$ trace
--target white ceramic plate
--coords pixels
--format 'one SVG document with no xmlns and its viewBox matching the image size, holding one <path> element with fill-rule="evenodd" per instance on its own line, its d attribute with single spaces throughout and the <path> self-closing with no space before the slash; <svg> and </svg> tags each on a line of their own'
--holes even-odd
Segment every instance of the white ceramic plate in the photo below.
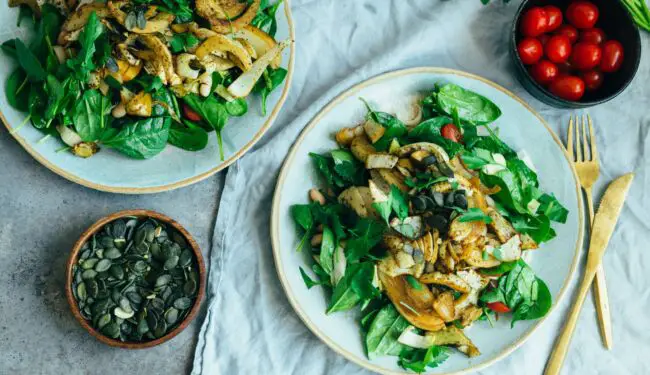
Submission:
<svg viewBox="0 0 650 375">
<path fill-rule="evenodd" d="M 151 193 L 170 190 L 197 182 L 225 168 L 239 158 L 255 144 L 271 126 L 286 98 L 291 83 L 295 48 L 293 42 L 290 48 L 284 50 L 282 66 L 289 71 L 283 87 L 277 89 L 269 96 L 267 104 L 267 116 L 262 116 L 259 97 L 254 94 L 249 101 L 249 112 L 241 118 L 231 118 L 223 132 L 223 140 L 225 160 L 221 162 L 215 134 L 211 132 L 209 144 L 204 150 L 197 152 L 185 151 L 169 145 L 157 156 L 148 160 L 136 160 L 130 159 L 112 150 L 105 149 L 88 159 L 79 158 L 68 152 L 56 152 L 64 145 L 54 138 L 38 144 L 44 135 L 29 124 L 13 134 L 14 138 L 37 160 L 47 168 L 71 181 L 99 190 L 130 194 Z M 26 116 L 8 105 L 5 93 L 5 81 L 16 66 L 14 60 L 0 51 L 0 118 L 9 130 L 20 125 Z M 33 28 L 29 20 L 24 20 L 21 28 L 16 27 L 18 8 L 8 8 L 8 1 L 0 1 L 0 42 L 16 37 L 24 38 L 30 35 Z M 294 30 L 291 17 L 289 0 L 284 0 L 277 14 L 278 29 L 276 36 L 277 40 L 294 39 Z"/>
<path fill-rule="evenodd" d="M 574 272 L 582 238 L 582 209 L 577 178 L 557 137 L 544 122 L 527 104 L 500 86 L 477 76 L 454 70 L 435 68 L 415 68 L 385 74 L 369 80 L 345 92 L 324 108 L 304 130 L 290 152 L 281 171 L 274 196 L 271 230 L 274 255 L 278 274 L 290 302 L 302 320 L 317 336 L 334 350 L 348 359 L 373 371 L 390 374 L 406 372 L 397 366 L 397 357 L 386 357 L 371 361 L 366 358 L 359 331 L 357 310 L 329 315 L 325 314 L 327 297 L 322 288 L 307 289 L 299 273 L 299 267 L 305 264 L 304 254 L 294 251 L 299 240 L 290 213 L 290 205 L 307 202 L 307 191 L 320 183 L 307 153 L 311 152 L 322 153 L 337 147 L 332 135 L 340 128 L 360 123 L 366 112 L 359 98 L 367 99 L 374 108 L 389 112 L 394 111 L 396 104 L 405 96 L 431 91 L 436 82 L 451 82 L 489 98 L 501 108 L 503 115 L 497 121 L 501 137 L 516 150 L 525 149 L 537 168 L 542 189 L 553 193 L 571 211 L 565 225 L 556 225 L 557 237 L 532 254 L 529 263 L 535 271 L 547 284 L 553 296 L 555 308 Z M 509 354 L 522 344 L 539 325 L 542 320 L 519 322 L 511 330 L 509 319 L 500 319 L 492 329 L 487 323 L 479 322 L 465 331 L 482 352 L 480 356 L 470 359 L 459 353 L 453 354 L 443 365 L 428 372 L 432 374 L 458 374 L 477 370 L 485 367 Z"/>
</svg>

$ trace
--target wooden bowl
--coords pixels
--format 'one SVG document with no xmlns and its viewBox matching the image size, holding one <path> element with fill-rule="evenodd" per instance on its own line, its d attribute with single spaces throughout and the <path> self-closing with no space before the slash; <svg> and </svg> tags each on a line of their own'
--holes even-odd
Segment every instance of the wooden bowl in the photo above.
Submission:
<svg viewBox="0 0 650 375">
<path fill-rule="evenodd" d="M 131 349 L 141 349 L 156 346 L 170 340 L 186 328 L 196 316 L 205 293 L 206 271 L 202 253 L 197 243 L 187 230 L 177 222 L 167 216 L 151 210 L 137 209 L 116 212 L 97 221 L 85 231 L 73 246 L 66 268 L 66 291 L 67 299 L 73 314 L 79 323 L 93 336 L 98 340 L 110 346 Z M 97 330 L 82 316 L 72 291 L 73 273 L 73 266 L 76 262 L 81 248 L 95 233 L 99 231 L 107 224 L 113 221 L 125 217 L 135 217 L 139 218 L 148 217 L 153 218 L 170 226 L 179 232 L 185 239 L 194 253 L 198 267 L 199 279 L 199 286 L 197 296 L 194 304 L 186 318 L 174 329 L 164 336 L 151 341 L 139 342 L 124 342 L 107 337 Z"/>
</svg>

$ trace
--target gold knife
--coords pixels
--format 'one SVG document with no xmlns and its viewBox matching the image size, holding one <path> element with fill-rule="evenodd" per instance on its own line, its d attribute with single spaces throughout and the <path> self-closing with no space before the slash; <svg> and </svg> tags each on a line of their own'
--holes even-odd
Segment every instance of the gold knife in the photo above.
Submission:
<svg viewBox="0 0 650 375">
<path fill-rule="evenodd" d="M 583 279 L 568 318 L 551 354 L 544 373 L 546 375 L 558 375 L 562 367 L 582 307 L 585 299 L 613 232 L 625 201 L 626 196 L 634 177 L 634 173 L 628 173 L 611 182 L 604 194 L 600 205 L 594 218 L 588 252 L 587 263 Z"/>
</svg>

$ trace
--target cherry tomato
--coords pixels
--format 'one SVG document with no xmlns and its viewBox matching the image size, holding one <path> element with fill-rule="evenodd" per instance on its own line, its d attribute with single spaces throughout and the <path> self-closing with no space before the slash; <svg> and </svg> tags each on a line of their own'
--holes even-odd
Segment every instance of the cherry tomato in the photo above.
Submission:
<svg viewBox="0 0 650 375">
<path fill-rule="evenodd" d="M 588 70 L 592 69 L 600 64 L 602 56 L 602 50 L 597 44 L 584 42 L 577 42 L 573 47 L 571 55 L 571 63 L 574 68 L 581 70 Z"/>
<path fill-rule="evenodd" d="M 604 42 L 606 38 L 605 34 L 603 30 L 599 28 L 591 28 L 589 29 L 585 29 L 580 32 L 579 39 L 582 42 L 587 42 L 596 44 L 600 45 Z"/>
<path fill-rule="evenodd" d="M 603 73 L 597 70 L 592 70 L 582 73 L 582 78 L 585 83 L 586 91 L 592 91 L 596 90 L 602 85 L 603 81 Z"/>
<path fill-rule="evenodd" d="M 441 128 L 441 135 L 445 138 L 455 142 L 460 142 L 462 138 L 462 135 L 459 129 L 454 124 L 450 123 L 448 123 Z"/>
<path fill-rule="evenodd" d="M 582 29 L 593 28 L 597 21 L 599 16 L 599 10 L 594 4 L 588 1 L 575 1 L 569 5 L 566 11 L 566 17 L 569 22 L 570 23 L 577 28 Z"/>
<path fill-rule="evenodd" d="M 544 9 L 539 7 L 533 7 L 524 14 L 521 20 L 520 28 L 523 35 L 527 37 L 535 37 L 542 34 L 546 31 L 548 24 L 548 18 L 546 13 Z"/>
<path fill-rule="evenodd" d="M 550 91 L 555 95 L 566 100 L 577 101 L 583 96 L 585 88 L 585 83 L 581 78 L 574 76 L 569 75 L 565 76 L 561 76 L 557 78 L 551 83 L 550 87 Z"/>
<path fill-rule="evenodd" d="M 493 302 L 491 303 L 487 303 L 487 307 L 493 311 L 499 313 L 506 313 L 511 311 L 509 307 L 503 303 L 501 302 Z"/>
<path fill-rule="evenodd" d="M 544 47 L 545 54 L 550 61 L 557 63 L 561 63 L 567 61 L 571 53 L 571 44 L 569 38 L 565 35 L 552 35 Z"/>
<path fill-rule="evenodd" d="M 526 38 L 519 42 L 518 47 L 518 52 L 519 56 L 523 63 L 527 65 L 531 65 L 535 63 L 540 60 L 543 55 L 543 47 L 540 41 L 534 38 Z"/>
<path fill-rule="evenodd" d="M 532 66 L 530 73 L 535 81 L 542 85 L 546 85 L 550 83 L 557 77 L 559 70 L 557 66 L 553 63 L 547 60 L 542 60 Z"/>
<path fill-rule="evenodd" d="M 537 40 L 538 39 L 542 45 L 543 46 L 547 43 L 550 38 L 550 35 L 548 34 L 543 34 L 539 36 L 538 36 Z"/>
<path fill-rule="evenodd" d="M 566 24 L 564 24 L 559 27 L 556 31 L 557 36 L 558 35 L 566 35 L 569 39 L 571 44 L 575 43 L 578 39 L 578 32 L 576 28 L 570 25 Z"/>
<path fill-rule="evenodd" d="M 608 73 L 617 71 L 621 66 L 623 62 L 624 56 L 624 52 L 623 47 L 621 43 L 615 40 L 611 40 L 605 42 L 602 46 L 602 57 L 600 65 L 600 69 L 604 72 Z"/>
<path fill-rule="evenodd" d="M 202 118 L 200 114 L 199 114 L 188 106 L 187 104 L 183 104 L 183 111 L 184 115 L 188 120 L 197 122 L 202 120 Z"/>
<path fill-rule="evenodd" d="M 543 7 L 543 8 L 547 15 L 548 21 L 546 32 L 551 32 L 560 27 L 563 21 L 563 17 L 562 12 L 557 6 L 550 5 Z"/>
</svg>

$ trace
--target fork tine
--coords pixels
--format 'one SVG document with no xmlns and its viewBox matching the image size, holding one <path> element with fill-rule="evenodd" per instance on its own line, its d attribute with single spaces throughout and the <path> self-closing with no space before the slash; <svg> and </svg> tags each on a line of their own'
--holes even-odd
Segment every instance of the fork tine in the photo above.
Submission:
<svg viewBox="0 0 650 375">
<path fill-rule="evenodd" d="M 582 115 L 582 129 L 583 143 L 584 161 L 590 161 L 590 155 L 589 148 L 590 150 L 589 144 L 587 140 L 587 124 L 586 115 Z"/>
<path fill-rule="evenodd" d="M 598 154 L 596 142 L 596 138 L 591 117 L 588 114 L 587 117 L 589 125 L 589 129 L 591 145 L 591 154 L 592 160 L 593 160 L 597 161 L 598 157 Z"/>
<path fill-rule="evenodd" d="M 574 118 L 572 114 L 570 117 L 569 125 L 567 133 L 567 151 L 570 156 L 573 160 L 574 157 L 573 142 L 573 132 Z"/>
<path fill-rule="evenodd" d="M 578 120 L 579 118 L 576 114 L 576 135 L 575 133 L 576 139 L 575 146 L 576 150 L 575 154 L 576 154 L 575 158 L 576 162 L 581 162 L 583 161 L 582 156 L 582 152 L 580 136 L 580 125 Z"/>
</svg>

